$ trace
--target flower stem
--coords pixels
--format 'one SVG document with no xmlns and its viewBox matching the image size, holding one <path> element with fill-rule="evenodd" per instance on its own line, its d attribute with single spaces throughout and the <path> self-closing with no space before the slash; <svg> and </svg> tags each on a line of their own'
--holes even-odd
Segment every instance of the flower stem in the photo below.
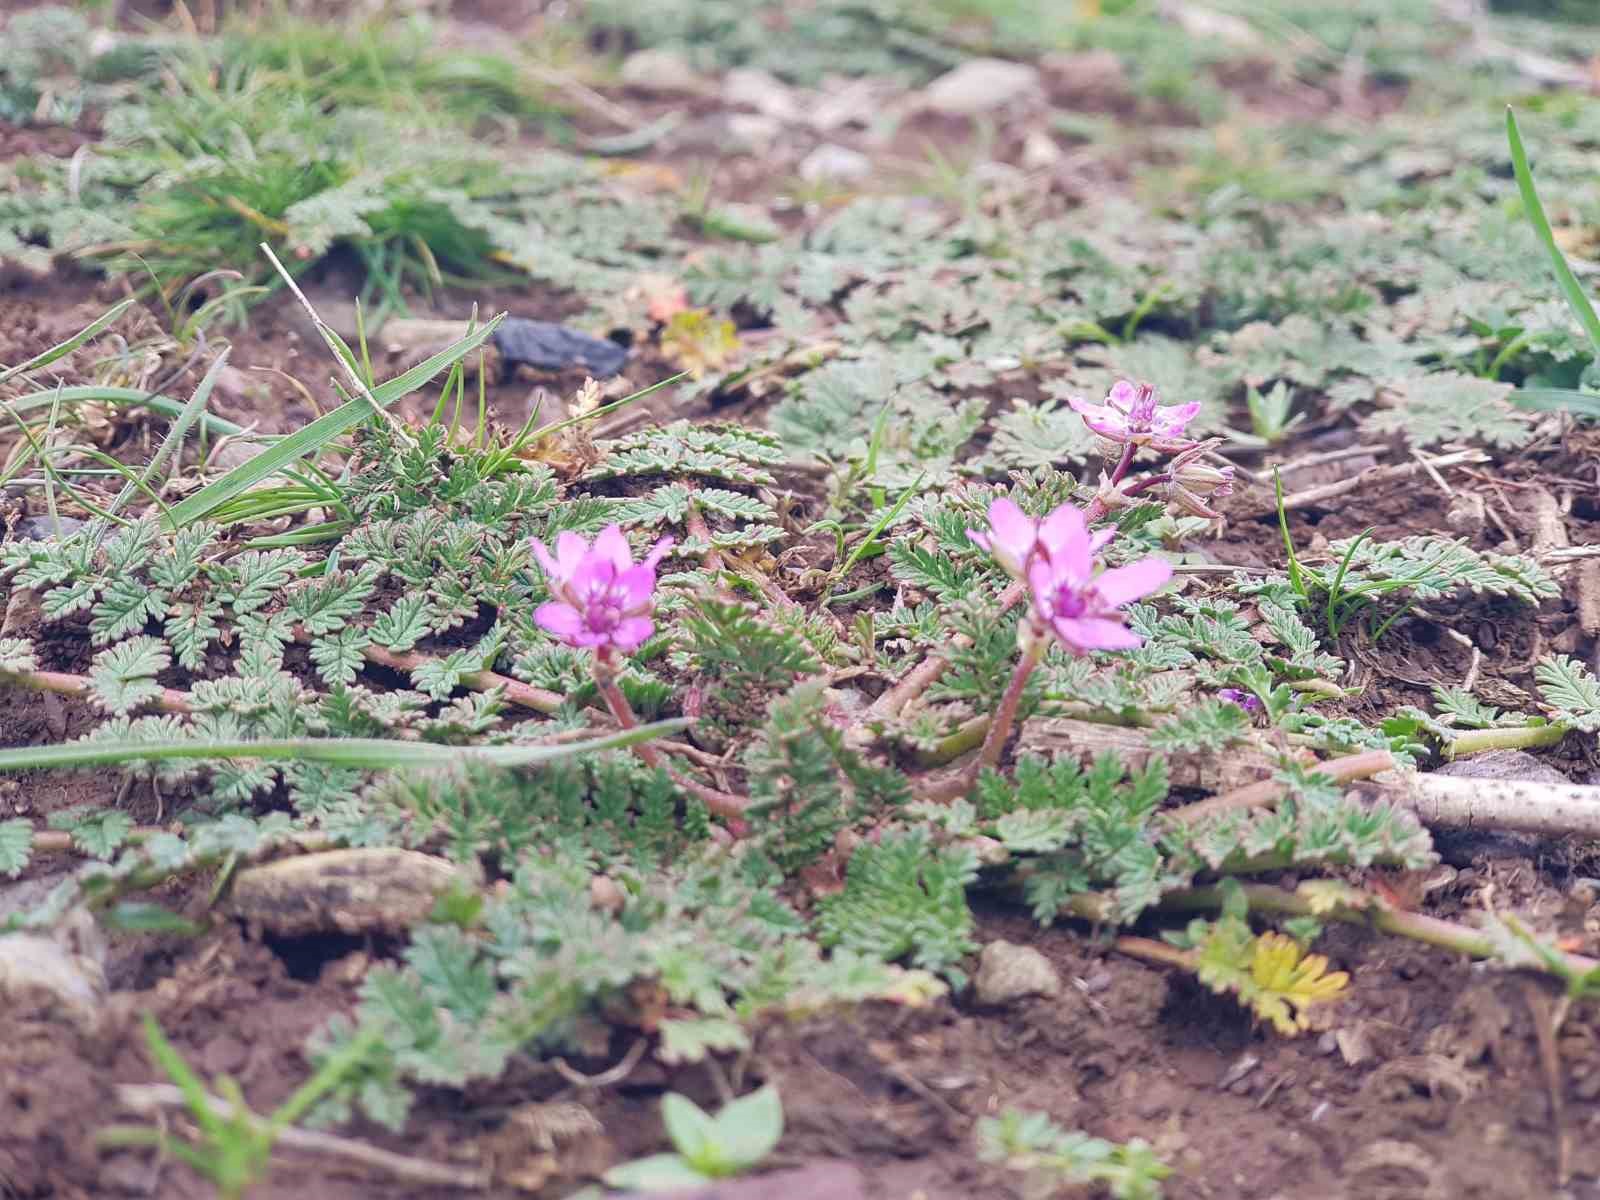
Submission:
<svg viewBox="0 0 1600 1200">
<path fill-rule="evenodd" d="M 1108 486 L 1114 490 L 1130 469 L 1136 452 L 1135 444 L 1129 443 L 1124 445 L 1120 459 L 1109 477 Z M 1105 516 L 1109 508 L 1097 494 L 1084 509 L 1085 524 L 1092 524 Z"/>
<path fill-rule="evenodd" d="M 1024 652 L 1018 662 L 1006 691 L 995 711 L 978 758 L 968 771 L 968 783 L 975 782 L 979 773 L 985 768 L 997 766 L 1002 752 L 1011 732 L 1028 679 L 1041 659 L 1047 643 L 1044 638 L 1035 638 Z"/>
<path fill-rule="evenodd" d="M 711 813 L 732 821 L 740 819 L 749 802 L 747 798 L 706 786 L 666 767 L 661 751 L 651 743 L 639 743 L 631 748 L 647 766 L 664 770 L 676 785 L 703 802 Z M 596 647 L 593 669 L 594 680 L 612 715 L 622 729 L 631 729 L 638 725 L 637 718 L 617 683 L 617 665 L 611 646 Z"/>
<path fill-rule="evenodd" d="M 1464 731 L 1442 747 L 1441 754 L 1447 761 L 1490 750 L 1521 749 L 1553 746 L 1561 742 L 1568 730 L 1568 726 L 1558 723 Z"/>
</svg>

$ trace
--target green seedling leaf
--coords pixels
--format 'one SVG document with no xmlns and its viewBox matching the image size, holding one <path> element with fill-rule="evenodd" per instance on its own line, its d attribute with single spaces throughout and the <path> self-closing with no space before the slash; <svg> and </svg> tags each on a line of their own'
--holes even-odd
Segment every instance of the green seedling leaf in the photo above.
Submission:
<svg viewBox="0 0 1600 1200">
<path fill-rule="evenodd" d="M 699 1173 L 709 1176 L 719 1176 L 726 1173 L 726 1159 L 718 1142 L 718 1133 L 715 1121 L 690 1099 L 677 1093 L 668 1093 L 662 1100 L 662 1115 L 668 1137 L 681 1157 Z"/>
<path fill-rule="evenodd" d="M 730 1173 L 747 1169 L 764 1159 L 778 1144 L 784 1128 L 784 1116 L 780 1097 L 775 1087 L 769 1084 L 748 1095 L 729 1102 L 714 1119 L 714 1135 L 719 1153 L 728 1165 Z"/>
<path fill-rule="evenodd" d="M 709 1177 L 696 1170 L 680 1154 L 662 1153 L 611 1168 L 602 1177 L 606 1186 L 620 1190 L 651 1192 L 666 1192 L 704 1185 L 710 1181 Z"/>
</svg>

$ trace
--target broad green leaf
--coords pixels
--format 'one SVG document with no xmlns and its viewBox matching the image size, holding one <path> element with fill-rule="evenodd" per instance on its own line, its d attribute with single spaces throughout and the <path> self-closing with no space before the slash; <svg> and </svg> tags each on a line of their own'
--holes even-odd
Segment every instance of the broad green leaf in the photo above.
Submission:
<svg viewBox="0 0 1600 1200">
<path fill-rule="evenodd" d="M 1600 394 L 1572 389 L 1550 388 L 1520 388 L 1508 394 L 1508 400 L 1519 408 L 1532 411 L 1564 411 L 1589 418 L 1600 419 Z"/>
</svg>

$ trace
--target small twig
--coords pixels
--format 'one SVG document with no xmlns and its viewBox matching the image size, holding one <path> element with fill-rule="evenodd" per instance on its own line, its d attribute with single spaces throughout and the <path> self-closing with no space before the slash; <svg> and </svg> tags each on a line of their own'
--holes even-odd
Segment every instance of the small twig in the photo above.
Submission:
<svg viewBox="0 0 1600 1200">
<path fill-rule="evenodd" d="M 600 93 L 568 75 L 536 63 L 523 62 L 522 68 L 530 77 L 540 83 L 567 93 L 582 106 L 599 116 L 629 130 L 638 128 L 639 120 L 630 111 L 608 99 Z"/>
<path fill-rule="evenodd" d="M 487 1189 L 493 1183 L 490 1173 L 482 1169 L 462 1167 L 401 1155 L 340 1136 L 288 1126 L 277 1132 L 277 1144 L 290 1148 L 337 1157 L 390 1174 L 396 1178 L 426 1184 L 477 1190 Z M 168 1109 L 187 1110 L 188 1100 L 177 1086 L 166 1084 L 122 1084 L 116 1088 L 118 1099 L 130 1110 L 143 1114 L 159 1114 Z M 236 1107 L 218 1097 L 203 1093 L 204 1103 L 219 1117 L 240 1116 Z M 245 1112 L 244 1116 L 259 1130 L 269 1123 L 257 1114 Z"/>
<path fill-rule="evenodd" d="M 1167 820 L 1189 824 L 1231 811 L 1269 806 L 1277 801 L 1287 789 L 1273 778 L 1164 813 Z M 1338 784 L 1367 778 L 1395 768 L 1396 763 L 1389 751 L 1369 751 L 1328 761 L 1317 767 L 1317 772 L 1332 777 Z"/>
<path fill-rule="evenodd" d="M 1424 464 L 1418 461 L 1384 467 L 1376 467 L 1339 481 L 1311 488 L 1285 496 L 1282 503 L 1285 511 L 1316 505 L 1354 491 L 1407 478 L 1423 470 Z M 1477 450 L 1467 450 L 1437 457 L 1431 462 L 1431 469 L 1461 465 L 1465 463 L 1488 461 L 1488 456 Z M 1243 507 L 1243 511 L 1233 514 L 1242 518 L 1252 518 L 1269 515 L 1277 510 L 1277 501 L 1263 499 Z"/>
<path fill-rule="evenodd" d="M 1411 455 L 1423 468 L 1438 487 L 1449 497 L 1454 498 L 1455 492 L 1429 459 L 1418 449 L 1412 448 Z"/>
<path fill-rule="evenodd" d="M 1125 955 L 1160 965 L 1176 967 L 1191 972 L 1196 968 L 1196 957 L 1193 951 L 1187 951 L 1155 939 L 1129 935 L 1117 937 L 1112 948 Z"/>
<path fill-rule="evenodd" d="M 1380 457 L 1389 453 L 1389 446 L 1382 444 L 1359 445 L 1311 454 L 1282 465 L 1277 468 L 1279 475 L 1285 475 L 1314 467 L 1358 457 Z"/>
<path fill-rule="evenodd" d="M 1558 1187 L 1565 1187 L 1570 1179 L 1570 1144 L 1565 1111 L 1559 1050 L 1556 1042 L 1557 1020 L 1546 997 L 1534 981 L 1526 981 L 1522 990 L 1533 1021 L 1539 1055 L 1549 1096 L 1551 1123 L 1556 1149 L 1556 1179 Z"/>
<path fill-rule="evenodd" d="M 490 670 L 483 670 L 464 674 L 460 678 L 461 686 L 473 691 L 484 692 L 499 688 L 503 689 L 506 700 L 518 706 L 549 715 L 558 712 L 565 699 L 559 694 L 538 688 Z M 416 652 L 392 652 L 376 645 L 368 645 L 362 652 L 364 658 L 369 662 L 408 674 L 424 664 L 437 660 Z M 296 627 L 297 639 L 303 631 Z"/>
<path fill-rule="evenodd" d="M 596 1075 L 585 1075 L 575 1070 L 561 1057 L 550 1060 L 550 1067 L 571 1086 L 581 1091 L 596 1091 L 622 1082 L 631 1074 L 643 1057 L 649 1043 L 647 1038 L 638 1038 L 615 1065 Z"/>
<path fill-rule="evenodd" d="M 52 671 L 25 671 L 21 672 L 0 672 L 0 685 L 13 685 L 37 691 L 78 698 L 89 698 L 92 694 L 92 687 L 87 677 Z M 153 700 L 155 707 L 168 713 L 187 714 L 195 711 L 186 694 L 178 690 L 165 688 Z"/>
<path fill-rule="evenodd" d="M 358 394 L 366 400 L 374 413 L 388 424 L 391 430 L 405 445 L 415 445 L 414 440 L 392 413 L 377 402 L 370 389 L 354 368 L 334 347 L 342 340 L 322 318 L 267 243 L 263 242 L 259 247 L 271 262 L 287 286 L 306 311 L 313 324 L 328 345 L 330 351 Z"/>
</svg>

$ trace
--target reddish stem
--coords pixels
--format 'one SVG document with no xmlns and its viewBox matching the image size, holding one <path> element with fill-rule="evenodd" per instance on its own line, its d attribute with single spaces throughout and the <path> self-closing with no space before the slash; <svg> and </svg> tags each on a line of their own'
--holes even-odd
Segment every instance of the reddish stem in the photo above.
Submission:
<svg viewBox="0 0 1600 1200">
<path fill-rule="evenodd" d="M 1121 456 L 1108 481 L 1108 486 L 1113 489 L 1118 486 L 1131 466 L 1137 449 L 1133 443 L 1126 443 L 1123 448 Z M 1085 524 L 1092 524 L 1106 515 L 1109 509 L 1098 494 L 1084 509 Z"/>
<path fill-rule="evenodd" d="M 665 770 L 674 783 L 703 802 L 709 811 L 742 828 L 742 815 L 749 802 L 747 798 L 706 786 L 666 767 L 661 750 L 650 743 L 640 743 L 633 746 L 633 750 L 646 765 Z M 599 691 L 620 728 L 631 729 L 638 727 L 638 720 L 617 683 L 617 665 L 611 647 L 596 647 L 593 675 Z"/>
<path fill-rule="evenodd" d="M 996 767 L 1012 729 L 1028 679 L 1041 659 L 1047 643 L 1044 638 L 1036 637 L 1023 653 L 1017 664 L 1007 688 L 992 718 L 978 758 L 968 770 L 968 784 L 974 782 L 984 767 Z"/>
</svg>

